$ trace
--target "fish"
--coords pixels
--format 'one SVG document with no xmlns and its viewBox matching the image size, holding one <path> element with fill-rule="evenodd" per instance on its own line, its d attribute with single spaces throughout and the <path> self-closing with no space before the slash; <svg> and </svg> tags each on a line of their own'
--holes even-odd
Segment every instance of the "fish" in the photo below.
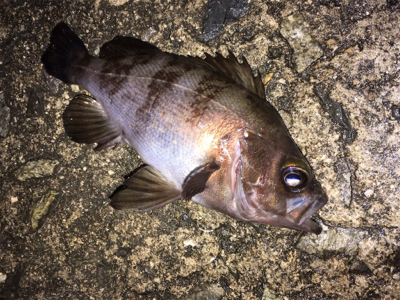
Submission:
<svg viewBox="0 0 400 300">
<path fill-rule="evenodd" d="M 294 141 L 276 109 L 267 101 L 263 84 L 259 74 L 254 75 L 250 66 L 244 57 L 241 62 L 229 51 L 229 56 L 205 54 L 205 58 L 179 55 L 165 52 L 149 43 L 133 37 L 117 36 L 102 46 L 97 57 L 90 55 L 82 40 L 65 22 L 59 22 L 50 34 L 50 42 L 41 59 L 46 72 L 67 84 L 76 84 L 87 90 L 90 94 L 77 94 L 70 102 L 62 115 L 65 131 L 71 140 L 78 143 L 97 144 L 96 151 L 126 143 L 135 149 L 143 161 L 143 165 L 125 181 L 123 187 L 111 195 L 110 205 L 116 209 L 135 209 L 144 212 L 156 209 L 178 200 L 189 200 L 239 220 L 264 224 L 319 234 L 323 229 L 311 217 L 328 202 L 328 197 L 317 180 L 309 164 Z"/>
</svg>

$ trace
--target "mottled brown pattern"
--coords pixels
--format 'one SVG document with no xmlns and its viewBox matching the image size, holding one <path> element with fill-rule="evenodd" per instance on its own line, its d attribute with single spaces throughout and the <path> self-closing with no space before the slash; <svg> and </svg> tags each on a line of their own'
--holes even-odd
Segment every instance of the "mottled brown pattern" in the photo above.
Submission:
<svg viewBox="0 0 400 300">
<path fill-rule="evenodd" d="M 209 102 L 211 98 L 198 95 L 195 99 L 195 101 L 190 105 L 191 109 L 191 115 L 184 121 L 187 123 L 194 124 L 196 127 L 201 120 L 203 115 L 206 113 L 209 108 Z"/>
<path fill-rule="evenodd" d="M 222 81 L 217 81 L 215 80 L 216 76 L 215 74 L 206 74 L 208 75 L 204 75 L 200 82 L 199 81 L 198 86 L 196 89 L 196 93 L 209 97 L 213 98 L 215 97 L 217 93 L 219 93 L 226 87 L 226 83 L 220 82 Z"/>
<path fill-rule="evenodd" d="M 176 55 L 171 55 L 170 59 L 164 67 L 154 74 L 150 83 L 147 87 L 148 93 L 146 99 L 141 107 L 137 109 L 136 115 L 142 115 L 141 119 L 149 119 L 145 117 L 151 111 L 157 108 L 161 104 L 163 103 L 164 97 L 169 92 L 174 88 L 174 84 L 178 82 L 186 73 L 194 68 L 188 64 L 182 64 L 180 60 L 181 57 Z"/>
<path fill-rule="evenodd" d="M 157 55 L 159 55 L 159 52 L 157 52 L 153 51 L 145 54 L 139 54 L 135 56 L 132 67 L 142 65 L 142 66 L 151 64 Z"/>
<path fill-rule="evenodd" d="M 194 100 L 190 105 L 191 111 L 192 112 L 191 117 L 186 120 L 186 122 L 190 122 L 194 124 L 198 124 L 202 117 L 207 111 L 210 108 L 209 103 L 211 100 L 215 100 L 217 95 L 223 92 L 227 85 L 220 81 L 215 80 L 216 75 L 211 73 L 203 76 L 203 77 L 198 84 L 198 86 L 195 91 L 196 92 Z"/>
<path fill-rule="evenodd" d="M 146 108 L 151 109 L 157 107 L 159 102 L 164 94 L 168 93 L 173 88 L 173 84 L 178 81 L 178 80 L 184 73 L 179 73 L 175 71 L 167 71 L 166 69 L 162 69 L 156 73 L 153 77 L 150 83 L 147 87 L 148 89 L 148 93 L 146 101 Z"/>
<path fill-rule="evenodd" d="M 157 54 L 157 52 L 151 52 L 147 54 L 141 54 L 126 58 L 126 57 L 119 58 L 110 60 L 104 60 L 104 64 L 101 70 L 100 75 L 100 84 L 103 89 L 108 91 L 110 97 L 115 95 L 124 87 L 125 83 L 131 80 L 130 76 L 135 76 L 135 68 L 143 67 L 151 63 L 154 58 Z M 130 63 L 123 61 L 130 58 Z"/>
<path fill-rule="evenodd" d="M 112 60 L 110 61 L 105 61 L 102 69 L 100 73 L 100 84 L 103 90 L 107 90 L 110 97 L 114 96 L 121 88 L 126 80 L 126 76 L 113 76 L 109 74 L 119 74 L 128 75 L 130 71 L 131 67 L 128 68 L 128 66 L 120 63 L 118 60 Z M 117 69 L 120 72 L 116 73 Z"/>
</svg>

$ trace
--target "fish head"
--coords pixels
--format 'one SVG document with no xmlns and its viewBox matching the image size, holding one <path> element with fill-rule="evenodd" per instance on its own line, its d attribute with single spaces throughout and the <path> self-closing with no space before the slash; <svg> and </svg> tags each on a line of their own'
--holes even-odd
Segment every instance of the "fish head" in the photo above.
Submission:
<svg viewBox="0 0 400 300">
<path fill-rule="evenodd" d="M 236 144 L 230 172 L 231 180 L 231 188 L 233 195 L 233 209 L 235 216 L 241 219 L 281 227 L 283 227 L 320 234 L 321 228 L 315 221 L 311 220 L 311 216 L 327 203 L 327 196 L 313 175 L 312 169 L 289 135 L 273 142 L 256 134 L 246 131 Z"/>
</svg>

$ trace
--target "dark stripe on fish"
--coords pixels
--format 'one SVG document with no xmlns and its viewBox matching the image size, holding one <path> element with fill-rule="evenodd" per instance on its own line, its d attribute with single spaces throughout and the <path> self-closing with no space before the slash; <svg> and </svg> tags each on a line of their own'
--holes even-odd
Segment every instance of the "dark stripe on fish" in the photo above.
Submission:
<svg viewBox="0 0 400 300">
<path fill-rule="evenodd" d="M 131 81 L 130 77 L 134 77 L 139 73 L 140 69 L 145 69 L 147 65 L 151 63 L 158 52 L 151 52 L 147 54 L 143 54 L 135 55 L 134 59 L 129 57 L 125 57 L 109 60 L 104 61 L 101 71 L 100 80 L 101 86 L 104 90 L 108 90 L 109 96 L 113 96 L 117 95 L 119 91 L 123 88 L 126 82 Z M 151 68 L 152 66 L 147 67 Z"/>
<path fill-rule="evenodd" d="M 192 110 L 191 118 L 185 121 L 190 122 L 197 124 L 198 122 L 208 110 L 210 107 L 210 101 L 215 100 L 218 95 L 223 92 L 226 88 L 230 87 L 224 82 L 215 80 L 215 74 L 210 74 L 202 76 L 204 77 L 199 81 L 198 86 L 195 91 L 196 95 L 193 102 L 190 106 Z"/>
<path fill-rule="evenodd" d="M 168 62 L 158 71 L 154 74 L 148 86 L 147 85 L 148 93 L 146 99 L 143 106 L 138 109 L 138 112 L 149 112 L 150 110 L 157 109 L 159 105 L 163 105 L 163 98 L 169 94 L 174 88 L 174 85 L 178 83 L 182 77 L 186 76 L 188 72 L 193 68 L 184 64 L 187 68 L 180 68 L 177 64 L 181 65 L 179 60 L 180 56 L 171 55 Z"/>
</svg>

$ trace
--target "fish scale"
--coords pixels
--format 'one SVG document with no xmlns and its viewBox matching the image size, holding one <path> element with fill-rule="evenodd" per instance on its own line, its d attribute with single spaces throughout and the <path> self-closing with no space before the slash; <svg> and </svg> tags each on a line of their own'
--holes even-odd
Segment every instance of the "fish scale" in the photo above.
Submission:
<svg viewBox="0 0 400 300">
<path fill-rule="evenodd" d="M 310 217 L 327 203 L 327 197 L 315 178 L 310 166 L 294 142 L 277 111 L 267 102 L 260 77 L 255 77 L 245 58 L 240 64 L 231 52 L 228 59 L 219 54 L 214 57 L 207 55 L 205 59 L 181 56 L 164 52 L 150 44 L 130 37 L 117 37 L 101 47 L 99 57 L 91 56 L 78 36 L 64 23 L 59 23 L 52 32 L 49 46 L 41 58 L 47 72 L 67 83 L 78 84 L 88 90 L 92 96 L 78 95 L 70 102 L 63 115 L 65 130 L 72 140 L 81 143 L 97 143 L 96 151 L 125 142 L 136 150 L 146 164 L 125 181 L 125 189 L 118 190 L 113 195 L 110 204 L 117 209 L 136 209 L 147 211 L 161 207 L 179 199 L 191 200 L 240 220 L 319 233 L 322 228 Z"/>
</svg>

